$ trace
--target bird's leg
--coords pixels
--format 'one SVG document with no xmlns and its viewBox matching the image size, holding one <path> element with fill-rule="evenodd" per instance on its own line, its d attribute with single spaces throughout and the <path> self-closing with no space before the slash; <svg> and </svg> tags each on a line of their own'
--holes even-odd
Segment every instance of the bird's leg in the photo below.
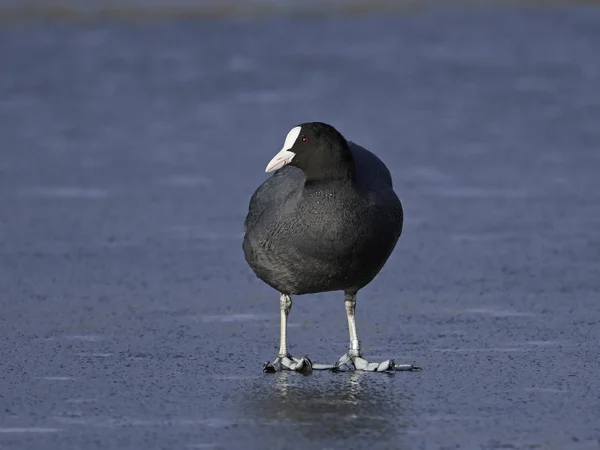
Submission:
<svg viewBox="0 0 600 450">
<path fill-rule="evenodd" d="M 356 297 L 356 293 L 351 293 L 345 292 L 345 307 L 348 320 L 350 343 L 348 352 L 339 359 L 334 368 L 334 370 L 342 371 L 349 370 L 369 371 L 373 372 L 400 371 L 412 371 L 421 370 L 420 367 L 408 364 L 395 364 L 394 360 L 389 360 L 379 363 L 371 363 L 362 357 L 360 349 L 360 342 L 357 335 L 355 317 Z"/>
<path fill-rule="evenodd" d="M 296 359 L 289 354 L 287 348 L 287 319 L 292 307 L 292 301 L 290 296 L 285 294 L 280 294 L 280 346 L 278 356 L 274 361 L 265 363 L 263 371 L 267 373 L 272 373 L 284 370 L 288 370 L 302 372 L 312 372 L 312 363 L 306 355 L 300 359 Z"/>
</svg>

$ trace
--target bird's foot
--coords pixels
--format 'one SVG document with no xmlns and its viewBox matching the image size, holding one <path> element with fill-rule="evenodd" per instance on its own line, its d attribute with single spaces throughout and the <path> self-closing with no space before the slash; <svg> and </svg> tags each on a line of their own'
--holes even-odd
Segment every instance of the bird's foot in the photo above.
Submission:
<svg viewBox="0 0 600 450">
<path fill-rule="evenodd" d="M 263 368 L 263 372 L 268 373 L 273 373 L 285 370 L 294 371 L 304 373 L 311 373 L 313 369 L 313 363 L 307 356 L 297 359 L 290 355 L 288 355 L 283 357 L 279 356 L 272 362 L 266 362 Z"/>
<path fill-rule="evenodd" d="M 359 354 L 352 354 L 348 352 L 339 359 L 332 370 L 335 371 L 355 371 L 383 372 L 406 371 L 422 371 L 422 368 L 418 366 L 409 364 L 397 364 L 392 360 L 387 360 L 380 363 L 375 362 L 371 363 L 365 359 Z"/>
</svg>

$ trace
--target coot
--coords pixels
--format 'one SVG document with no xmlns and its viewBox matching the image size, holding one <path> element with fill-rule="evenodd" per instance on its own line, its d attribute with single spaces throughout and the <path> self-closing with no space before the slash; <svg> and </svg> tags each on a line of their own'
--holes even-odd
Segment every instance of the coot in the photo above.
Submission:
<svg viewBox="0 0 600 450">
<path fill-rule="evenodd" d="M 333 126 L 320 122 L 299 124 L 288 132 L 282 149 L 267 165 L 266 172 L 276 172 L 253 193 L 244 226 L 245 234 L 243 245 L 246 260 L 257 276 L 280 293 L 281 329 L 279 355 L 272 363 L 265 363 L 264 372 L 273 372 L 281 370 L 310 371 L 316 369 L 382 371 L 397 370 L 419 370 L 418 366 L 406 364 L 396 365 L 392 359 L 379 363 L 370 363 L 362 357 L 355 322 L 356 293 L 374 279 L 390 256 L 401 234 L 403 222 L 403 208 L 393 189 L 390 172 L 381 160 L 368 150 L 344 138 Z M 345 306 L 349 327 L 350 343 L 348 352 L 333 365 L 313 364 L 307 356 L 296 360 L 287 351 L 287 318 L 292 306 L 291 296 L 340 290 L 345 292 Z"/>
</svg>

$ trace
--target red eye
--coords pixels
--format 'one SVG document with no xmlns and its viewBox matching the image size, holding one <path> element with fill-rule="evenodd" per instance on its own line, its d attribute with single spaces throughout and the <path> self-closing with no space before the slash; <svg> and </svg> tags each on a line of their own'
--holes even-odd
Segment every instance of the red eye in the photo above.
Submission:
<svg viewBox="0 0 600 450">
<path fill-rule="evenodd" d="M 301 141 L 304 143 L 308 143 L 308 141 L 309 141 L 307 137 L 302 137 Z"/>
</svg>

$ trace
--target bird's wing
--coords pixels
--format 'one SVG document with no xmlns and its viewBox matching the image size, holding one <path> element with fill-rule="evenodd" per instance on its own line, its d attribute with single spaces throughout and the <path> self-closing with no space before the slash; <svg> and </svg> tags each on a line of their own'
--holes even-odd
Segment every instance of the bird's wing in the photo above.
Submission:
<svg viewBox="0 0 600 450">
<path fill-rule="evenodd" d="M 349 147 L 352 152 L 356 168 L 356 172 L 360 174 L 364 181 L 370 185 L 381 183 L 385 183 L 391 188 L 393 188 L 392 178 L 389 170 L 385 164 L 373 153 L 361 146 L 353 142 L 349 141 Z"/>
</svg>

